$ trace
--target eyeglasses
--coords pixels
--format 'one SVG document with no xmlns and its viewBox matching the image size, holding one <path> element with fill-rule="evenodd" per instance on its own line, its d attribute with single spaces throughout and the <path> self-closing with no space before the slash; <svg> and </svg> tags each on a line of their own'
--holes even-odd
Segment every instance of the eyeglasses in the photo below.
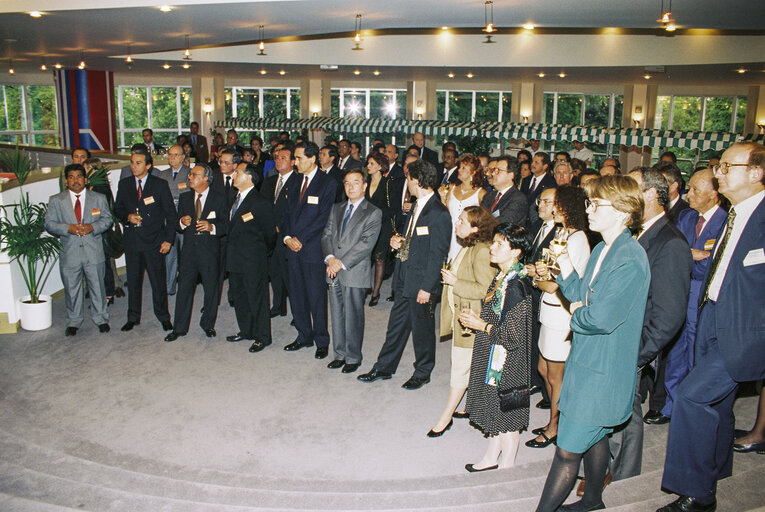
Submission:
<svg viewBox="0 0 765 512">
<path fill-rule="evenodd" d="M 537 206 L 544 203 L 545 204 L 553 204 L 555 200 L 551 199 L 543 199 L 537 198 L 536 201 L 535 200 Z"/>
<path fill-rule="evenodd" d="M 585 202 L 586 209 L 592 208 L 593 213 L 601 206 L 612 206 L 612 203 L 608 201 L 598 200 L 592 200 L 586 197 Z"/>
<path fill-rule="evenodd" d="M 740 166 L 744 166 L 748 167 L 750 165 L 747 163 L 736 163 L 720 162 L 722 163 L 712 166 L 713 173 L 716 174 L 721 173 L 719 174 L 727 175 L 731 167 Z"/>
</svg>

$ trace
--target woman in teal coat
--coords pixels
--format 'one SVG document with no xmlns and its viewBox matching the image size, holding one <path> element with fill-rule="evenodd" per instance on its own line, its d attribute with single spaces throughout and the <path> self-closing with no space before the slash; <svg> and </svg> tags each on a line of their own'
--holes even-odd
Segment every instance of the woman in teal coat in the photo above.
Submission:
<svg viewBox="0 0 765 512">
<path fill-rule="evenodd" d="M 585 479 L 589 482 L 603 482 L 610 457 L 606 435 L 631 416 L 637 378 L 636 367 L 650 276 L 648 261 L 644 251 L 628 230 L 638 230 L 642 226 L 643 198 L 637 183 L 627 176 L 604 176 L 587 184 L 586 190 L 589 196 L 587 210 L 590 229 L 601 234 L 604 241 L 593 249 L 583 277 L 576 274 L 565 252 L 558 260 L 561 272 L 556 279 L 564 296 L 571 304 L 572 349 L 567 362 L 559 401 L 560 419 L 556 453 L 536 511 L 587 511 L 605 508 L 602 499 L 602 486 L 587 484 L 582 501 L 560 507 L 574 485 L 580 462 L 584 456 Z"/>
</svg>

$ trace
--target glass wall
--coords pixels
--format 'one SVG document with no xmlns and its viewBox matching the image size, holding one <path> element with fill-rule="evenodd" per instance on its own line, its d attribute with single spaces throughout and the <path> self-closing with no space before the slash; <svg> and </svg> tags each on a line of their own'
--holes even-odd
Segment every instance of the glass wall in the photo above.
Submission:
<svg viewBox="0 0 765 512">
<path fill-rule="evenodd" d="M 118 132 L 119 144 L 120 148 L 128 148 L 134 144 L 143 141 L 141 133 L 144 128 L 151 128 L 154 132 L 155 141 L 166 147 L 175 143 L 177 135 L 187 132 L 191 117 L 191 87 L 137 86 L 123 85 L 117 87 L 116 93 L 119 125 Z"/>
<path fill-rule="evenodd" d="M 375 89 L 339 88 L 332 89 L 330 98 L 331 110 L 330 115 L 334 117 L 399 119 L 404 118 L 406 114 L 406 90 L 400 89 Z M 391 143 L 400 146 L 405 142 L 406 138 L 404 132 L 388 133 L 390 132 L 365 134 L 334 132 L 329 135 L 339 140 L 345 138 L 358 141 L 362 144 L 365 155 L 371 148 L 371 144 L 375 138 L 380 138 L 387 143 Z"/>
<path fill-rule="evenodd" d="M 57 122 L 58 118 L 54 86 L 42 85 L 0 85 L 0 142 L 52 146 L 57 147 L 59 143 Z"/>
<path fill-rule="evenodd" d="M 510 122 L 511 110 L 512 93 L 507 91 L 494 91 L 436 90 L 436 120 L 443 120 L 477 122 Z M 437 150 L 448 140 L 456 143 L 461 150 L 481 153 L 500 148 L 498 138 L 492 137 L 484 141 L 478 141 L 473 137 L 447 137 L 439 136 L 434 139 Z"/>
<path fill-rule="evenodd" d="M 225 118 L 238 117 L 252 117 L 261 118 L 266 117 L 286 119 L 300 118 L 300 88 L 231 87 L 224 88 L 225 100 Z M 271 135 L 278 135 L 279 131 L 256 130 L 252 133 L 262 137 L 266 146 Z M 245 144 L 249 141 L 249 137 L 240 135 L 241 142 Z"/>
</svg>

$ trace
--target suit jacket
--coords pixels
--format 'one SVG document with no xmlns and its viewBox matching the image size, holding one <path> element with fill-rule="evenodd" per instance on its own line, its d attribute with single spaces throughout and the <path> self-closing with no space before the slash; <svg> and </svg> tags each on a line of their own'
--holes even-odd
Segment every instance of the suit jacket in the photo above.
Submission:
<svg viewBox="0 0 765 512">
<path fill-rule="evenodd" d="M 390 167 L 389 171 L 386 177 L 390 178 L 392 180 L 405 179 L 405 175 L 402 167 L 395 161 Z"/>
<path fill-rule="evenodd" d="M 301 180 L 301 175 L 293 171 L 287 180 L 283 184 L 278 197 L 275 196 L 276 189 L 276 185 L 278 181 L 279 175 L 271 176 L 265 178 L 260 190 L 261 195 L 269 201 L 273 205 L 275 218 L 278 224 L 280 224 L 287 207 L 287 197 L 293 191 L 297 190 L 299 195 L 299 187 Z"/>
<path fill-rule="evenodd" d="M 335 203 L 339 203 L 345 201 L 347 197 L 344 190 L 344 177 L 347 170 L 354 169 L 361 169 L 360 160 L 358 167 L 353 166 L 349 167 L 348 164 L 351 160 L 350 157 L 347 163 L 346 161 L 346 170 L 341 170 L 337 165 L 333 165 L 328 171 L 324 172 L 336 181 L 337 187 Z"/>
<path fill-rule="evenodd" d="M 354 169 L 361 169 L 363 166 L 361 160 L 356 159 L 349 155 L 347 160 L 342 167 L 338 166 L 343 172 L 343 174 L 348 171 Z M 338 160 L 339 165 L 340 160 Z"/>
<path fill-rule="evenodd" d="M 120 180 L 133 176 L 131 169 L 130 164 L 129 164 L 121 168 L 119 181 Z M 153 166 L 150 171 L 150 174 L 154 176 L 158 176 L 159 171 Z"/>
<path fill-rule="evenodd" d="M 395 231 L 400 234 L 405 234 L 408 222 L 409 216 L 417 199 L 413 196 L 410 196 L 412 207 L 408 212 L 404 212 L 402 208 L 403 194 L 405 193 L 407 182 L 406 178 L 394 180 L 394 181 L 390 183 L 391 203 L 394 211 Z"/>
<path fill-rule="evenodd" d="M 447 184 L 453 184 L 461 182 L 458 177 L 458 165 L 447 179 Z M 444 177 L 447 171 L 447 169 L 440 163 L 438 167 L 440 174 L 441 178 L 440 183 L 443 183 Z"/>
<path fill-rule="evenodd" d="M 676 224 L 680 213 L 685 210 L 690 208 L 689 204 L 680 197 L 672 208 L 666 211 L 667 215 L 672 222 Z"/>
<path fill-rule="evenodd" d="M 191 143 L 192 147 L 192 151 L 191 156 L 195 157 L 197 162 L 201 163 L 205 163 L 209 161 L 209 149 L 206 137 L 200 134 L 196 135 L 196 144 L 193 142 L 191 134 L 187 135 L 187 140 Z"/>
<path fill-rule="evenodd" d="M 538 241 L 536 245 L 535 244 L 536 238 L 543 223 L 544 222 L 540 219 L 532 225 L 528 231 L 529 238 L 529 246 L 532 250 L 530 256 L 526 258 L 526 263 L 533 264 L 541 259 L 542 251 L 544 248 L 548 248 L 550 243 L 555 235 L 557 225 L 553 224 L 552 228 L 546 233 L 544 238 Z M 534 290 L 539 290 L 535 286 Z"/>
<path fill-rule="evenodd" d="M 188 185 L 188 176 L 191 169 L 188 166 L 182 165 L 179 169 L 175 179 L 173 179 L 173 172 L 171 168 L 159 171 L 158 171 L 157 176 L 167 181 L 174 201 L 177 206 L 181 193 L 191 190 Z"/>
<path fill-rule="evenodd" d="M 200 220 L 206 220 L 215 226 L 215 235 L 204 233 L 197 235 L 195 227 L 195 206 L 196 192 L 190 190 L 181 194 L 178 203 L 178 218 L 188 215 L 192 218 L 192 223 L 181 231 L 179 223 L 176 224 L 176 229 L 183 235 L 182 258 L 190 254 L 195 258 L 205 260 L 210 259 L 217 264 L 219 256 L 220 238 L 227 233 L 229 210 L 226 205 L 224 196 L 210 189 L 203 207 Z"/>
<path fill-rule="evenodd" d="M 60 264 L 61 268 L 76 266 L 86 262 L 101 262 L 105 260 L 101 234 L 109 228 L 113 221 L 106 197 L 96 192 L 87 191 L 81 205 L 82 219 L 82 224 L 91 224 L 93 228 L 92 232 L 82 237 L 70 234 L 68 230 L 70 224 L 78 224 L 68 189 L 50 197 L 45 219 L 45 228 L 51 234 L 59 237 L 63 247 L 63 251 L 60 256 Z"/>
<path fill-rule="evenodd" d="M 177 214 L 169 187 L 165 180 L 149 174 L 146 178 L 145 186 L 142 191 L 142 200 L 138 201 L 136 182 L 133 176 L 120 180 L 116 199 L 114 205 L 114 211 L 117 218 L 123 225 L 125 249 L 129 251 L 158 250 L 162 242 L 174 243 Z M 128 222 L 128 215 L 136 212 L 137 208 L 142 217 L 141 227 L 136 227 Z"/>
<path fill-rule="evenodd" d="M 413 228 L 410 242 L 408 259 L 403 263 L 398 259 L 394 273 L 394 283 L 397 283 L 399 279 L 403 279 L 403 289 L 404 297 L 415 299 L 420 289 L 430 293 L 432 302 L 436 302 L 442 288 L 440 270 L 447 256 L 451 238 L 452 222 L 448 209 L 438 199 L 435 193 L 424 206 Z M 405 231 L 400 234 L 405 235 Z"/>
<path fill-rule="evenodd" d="M 529 205 L 534 205 L 537 198 L 545 188 L 557 188 L 557 184 L 552 174 L 546 173 L 540 182 L 536 185 L 535 189 L 531 192 L 529 190 L 533 176 L 533 174 L 528 176 L 522 180 L 520 191 L 527 197 Z"/>
<path fill-rule="evenodd" d="M 234 201 L 237 194 L 237 189 L 233 185 L 233 174 L 232 176 L 231 185 L 227 190 L 225 186 L 225 176 L 219 171 L 213 171 L 213 182 L 210 187 L 217 192 L 223 194 L 226 199 L 227 208 L 230 209 Z"/>
<path fill-rule="evenodd" d="M 302 243 L 302 249 L 296 253 L 290 250 L 286 251 L 288 260 L 294 257 L 304 263 L 323 263 L 321 244 L 321 237 L 336 196 L 336 181 L 316 167 L 316 173 L 307 188 L 301 202 L 300 199 L 300 191 L 304 177 L 300 176 L 301 183 L 287 195 L 287 207 L 284 213 L 280 230 L 280 237 L 282 241 L 285 236 L 295 237 Z"/>
<path fill-rule="evenodd" d="M 321 238 L 321 244 L 324 257 L 332 255 L 342 261 L 345 268 L 338 272 L 336 279 L 341 286 L 360 288 L 371 288 L 373 284 L 373 276 L 371 266 L 371 255 L 377 241 L 381 229 L 382 219 L 382 211 L 365 198 L 357 207 L 341 236 L 342 221 L 348 204 L 347 200 L 341 203 L 335 204 L 332 208 Z M 334 281 L 327 276 L 327 284 Z"/>
<path fill-rule="evenodd" d="M 717 339 L 725 367 L 732 378 L 739 382 L 753 381 L 765 378 L 765 310 L 762 306 L 762 290 L 765 290 L 765 266 L 763 262 L 763 233 L 765 233 L 765 200 L 761 200 L 749 219 L 735 247 L 718 295 L 714 312 L 716 319 Z M 705 282 L 710 279 L 708 268 Z M 719 236 L 715 249 L 723 238 Z"/>
<path fill-rule="evenodd" d="M 276 226 L 272 205 L 253 187 L 238 207 L 228 225 L 228 236 L 226 269 L 230 272 L 268 274 L 268 257 L 274 247 L 276 240 Z"/>
<path fill-rule="evenodd" d="M 599 271 L 593 280 L 596 263 L 606 244 L 601 243 L 593 249 L 584 274 L 581 279 L 575 271 L 564 279 L 559 275 L 556 280 L 565 298 L 571 303 L 580 301 L 584 304 L 572 314 L 570 326 L 573 333 L 572 348 L 567 360 L 559 404 L 560 410 L 586 425 L 612 426 L 621 424 L 632 415 L 637 378 L 636 366 L 650 277 L 650 270 L 645 252 L 626 229 L 613 243 L 603 260 Z"/>
<path fill-rule="evenodd" d="M 438 156 L 437 152 L 425 146 L 421 149 L 415 145 L 411 145 L 410 148 L 414 147 L 416 149 L 421 152 L 421 158 L 435 166 L 437 170 L 442 171 L 440 164 L 439 166 Z"/>
<path fill-rule="evenodd" d="M 693 209 L 689 208 L 680 212 L 676 225 L 679 230 L 684 236 L 692 249 L 705 250 L 710 251 L 710 257 L 697 261 L 693 261 L 693 269 L 691 277 L 692 281 L 703 281 L 708 267 L 712 260 L 711 249 L 716 242 L 727 219 L 727 213 L 723 208 L 719 207 L 713 215 L 704 225 L 697 240 L 695 231 L 699 216 L 699 212 Z"/>
<path fill-rule="evenodd" d="M 684 237 L 665 214 L 639 237 L 638 241 L 645 251 L 650 265 L 651 276 L 638 360 L 638 365 L 643 366 L 651 361 L 666 347 L 675 341 L 684 325 L 690 289 L 690 281 L 693 263 L 689 246 Z"/>
<path fill-rule="evenodd" d="M 508 222 L 524 227 L 526 223 L 528 212 L 528 201 L 522 192 L 515 187 L 511 187 L 500 199 L 492 214 L 500 223 L 504 222 Z M 491 212 L 491 207 L 498 193 L 497 191 L 493 189 L 486 194 L 481 202 L 482 206 Z"/>
</svg>

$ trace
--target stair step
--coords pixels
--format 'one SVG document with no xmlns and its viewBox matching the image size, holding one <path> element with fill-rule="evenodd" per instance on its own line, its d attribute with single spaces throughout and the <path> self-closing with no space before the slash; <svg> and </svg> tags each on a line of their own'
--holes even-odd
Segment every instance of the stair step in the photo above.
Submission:
<svg viewBox="0 0 765 512">
<path fill-rule="evenodd" d="M 50 504 L 26 499 L 2 493 L 0 493 L 0 509 L 4 512 L 69 512 L 76 511 L 81 512 L 81 509 L 77 509 Z"/>
</svg>

